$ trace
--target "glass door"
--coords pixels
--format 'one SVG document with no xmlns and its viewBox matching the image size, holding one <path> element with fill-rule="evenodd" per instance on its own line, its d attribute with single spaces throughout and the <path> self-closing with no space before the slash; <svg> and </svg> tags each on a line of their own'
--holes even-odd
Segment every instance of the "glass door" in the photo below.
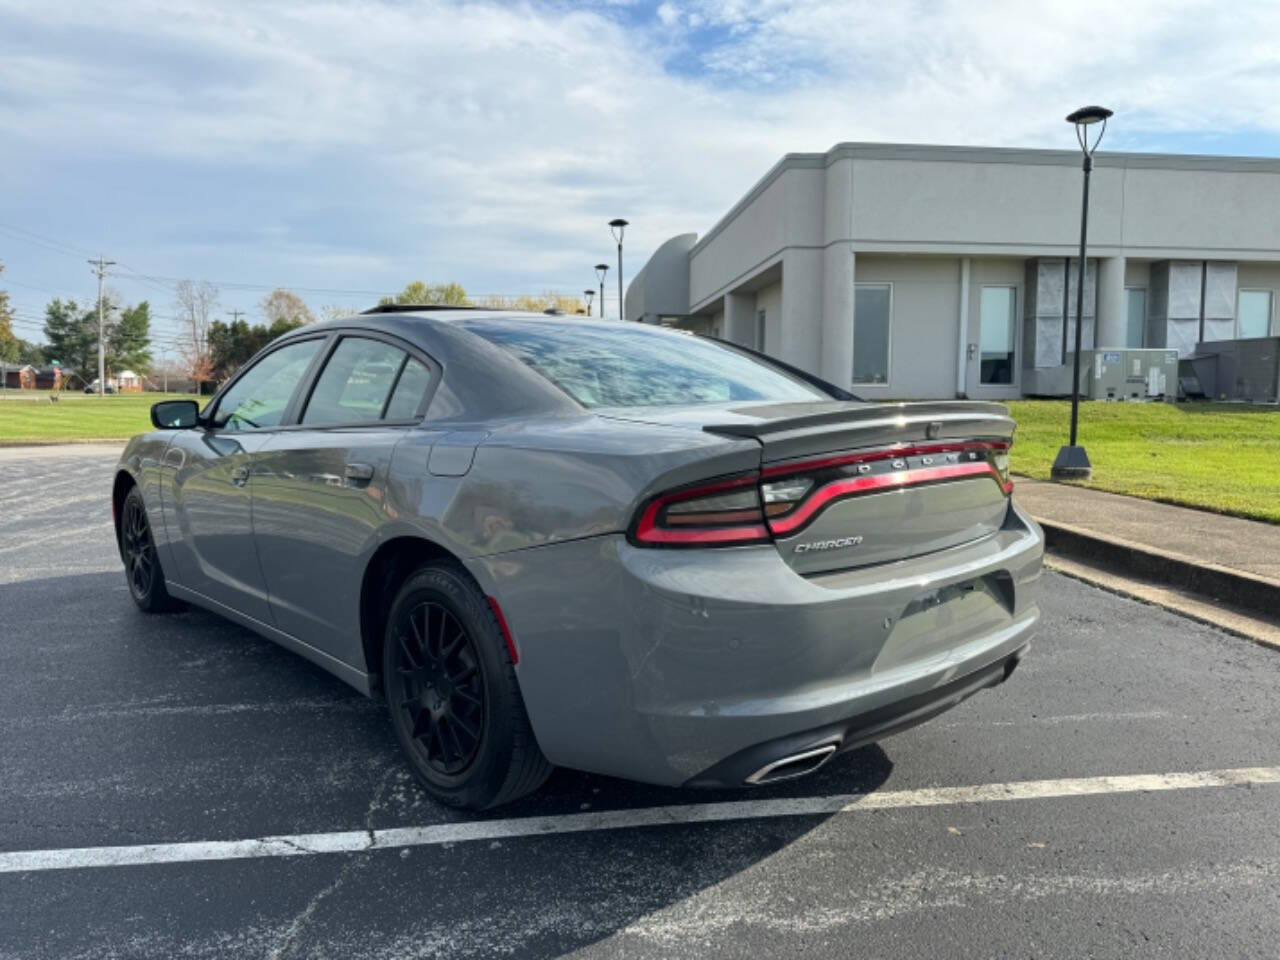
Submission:
<svg viewBox="0 0 1280 960">
<path fill-rule="evenodd" d="M 1015 375 L 1016 305 L 1016 286 L 985 286 L 981 288 L 980 311 L 979 360 L 979 384 L 1013 386 Z"/>
</svg>

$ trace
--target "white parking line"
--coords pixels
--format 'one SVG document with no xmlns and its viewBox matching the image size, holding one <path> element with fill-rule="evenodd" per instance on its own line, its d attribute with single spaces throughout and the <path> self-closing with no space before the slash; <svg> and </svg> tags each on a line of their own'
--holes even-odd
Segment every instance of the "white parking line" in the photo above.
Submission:
<svg viewBox="0 0 1280 960">
<path fill-rule="evenodd" d="M 243 840 L 167 843 L 121 846 L 0 852 L 0 873 L 343 853 L 606 830 L 796 816 L 850 814 L 873 810 L 1213 788 L 1280 783 L 1280 766 L 1205 771 L 1044 780 L 860 794 L 740 801 L 456 823 L 427 826 L 305 834 Z"/>
</svg>

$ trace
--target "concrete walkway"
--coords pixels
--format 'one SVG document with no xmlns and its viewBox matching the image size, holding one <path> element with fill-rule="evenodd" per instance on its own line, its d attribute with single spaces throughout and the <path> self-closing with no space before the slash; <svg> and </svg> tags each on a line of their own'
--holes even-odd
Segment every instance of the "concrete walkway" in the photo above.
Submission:
<svg viewBox="0 0 1280 960">
<path fill-rule="evenodd" d="M 1171 505 L 1064 484 L 1015 478 L 1015 500 L 1037 520 L 1179 557 L 1190 562 L 1238 571 L 1280 584 L 1280 526 Z"/>
</svg>

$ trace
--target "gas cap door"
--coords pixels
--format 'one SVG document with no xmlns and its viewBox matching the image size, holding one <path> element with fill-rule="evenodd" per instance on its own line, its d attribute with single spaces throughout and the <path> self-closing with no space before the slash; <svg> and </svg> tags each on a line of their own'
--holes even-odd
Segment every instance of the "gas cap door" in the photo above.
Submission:
<svg viewBox="0 0 1280 960">
<path fill-rule="evenodd" d="M 470 470 L 476 448 L 489 435 L 487 431 L 455 431 L 446 434 L 433 444 L 428 461 L 428 471 L 434 476 L 463 476 Z"/>
</svg>

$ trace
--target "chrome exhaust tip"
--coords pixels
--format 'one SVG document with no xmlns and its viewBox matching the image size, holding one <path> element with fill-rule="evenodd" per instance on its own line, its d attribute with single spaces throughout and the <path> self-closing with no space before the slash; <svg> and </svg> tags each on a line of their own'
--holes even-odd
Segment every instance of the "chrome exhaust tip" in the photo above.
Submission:
<svg viewBox="0 0 1280 960">
<path fill-rule="evenodd" d="M 838 749 L 838 743 L 829 743 L 819 747 L 784 757 L 767 764 L 747 777 L 745 783 L 753 785 L 760 785 L 799 777 L 815 771 L 827 762 Z"/>
</svg>

